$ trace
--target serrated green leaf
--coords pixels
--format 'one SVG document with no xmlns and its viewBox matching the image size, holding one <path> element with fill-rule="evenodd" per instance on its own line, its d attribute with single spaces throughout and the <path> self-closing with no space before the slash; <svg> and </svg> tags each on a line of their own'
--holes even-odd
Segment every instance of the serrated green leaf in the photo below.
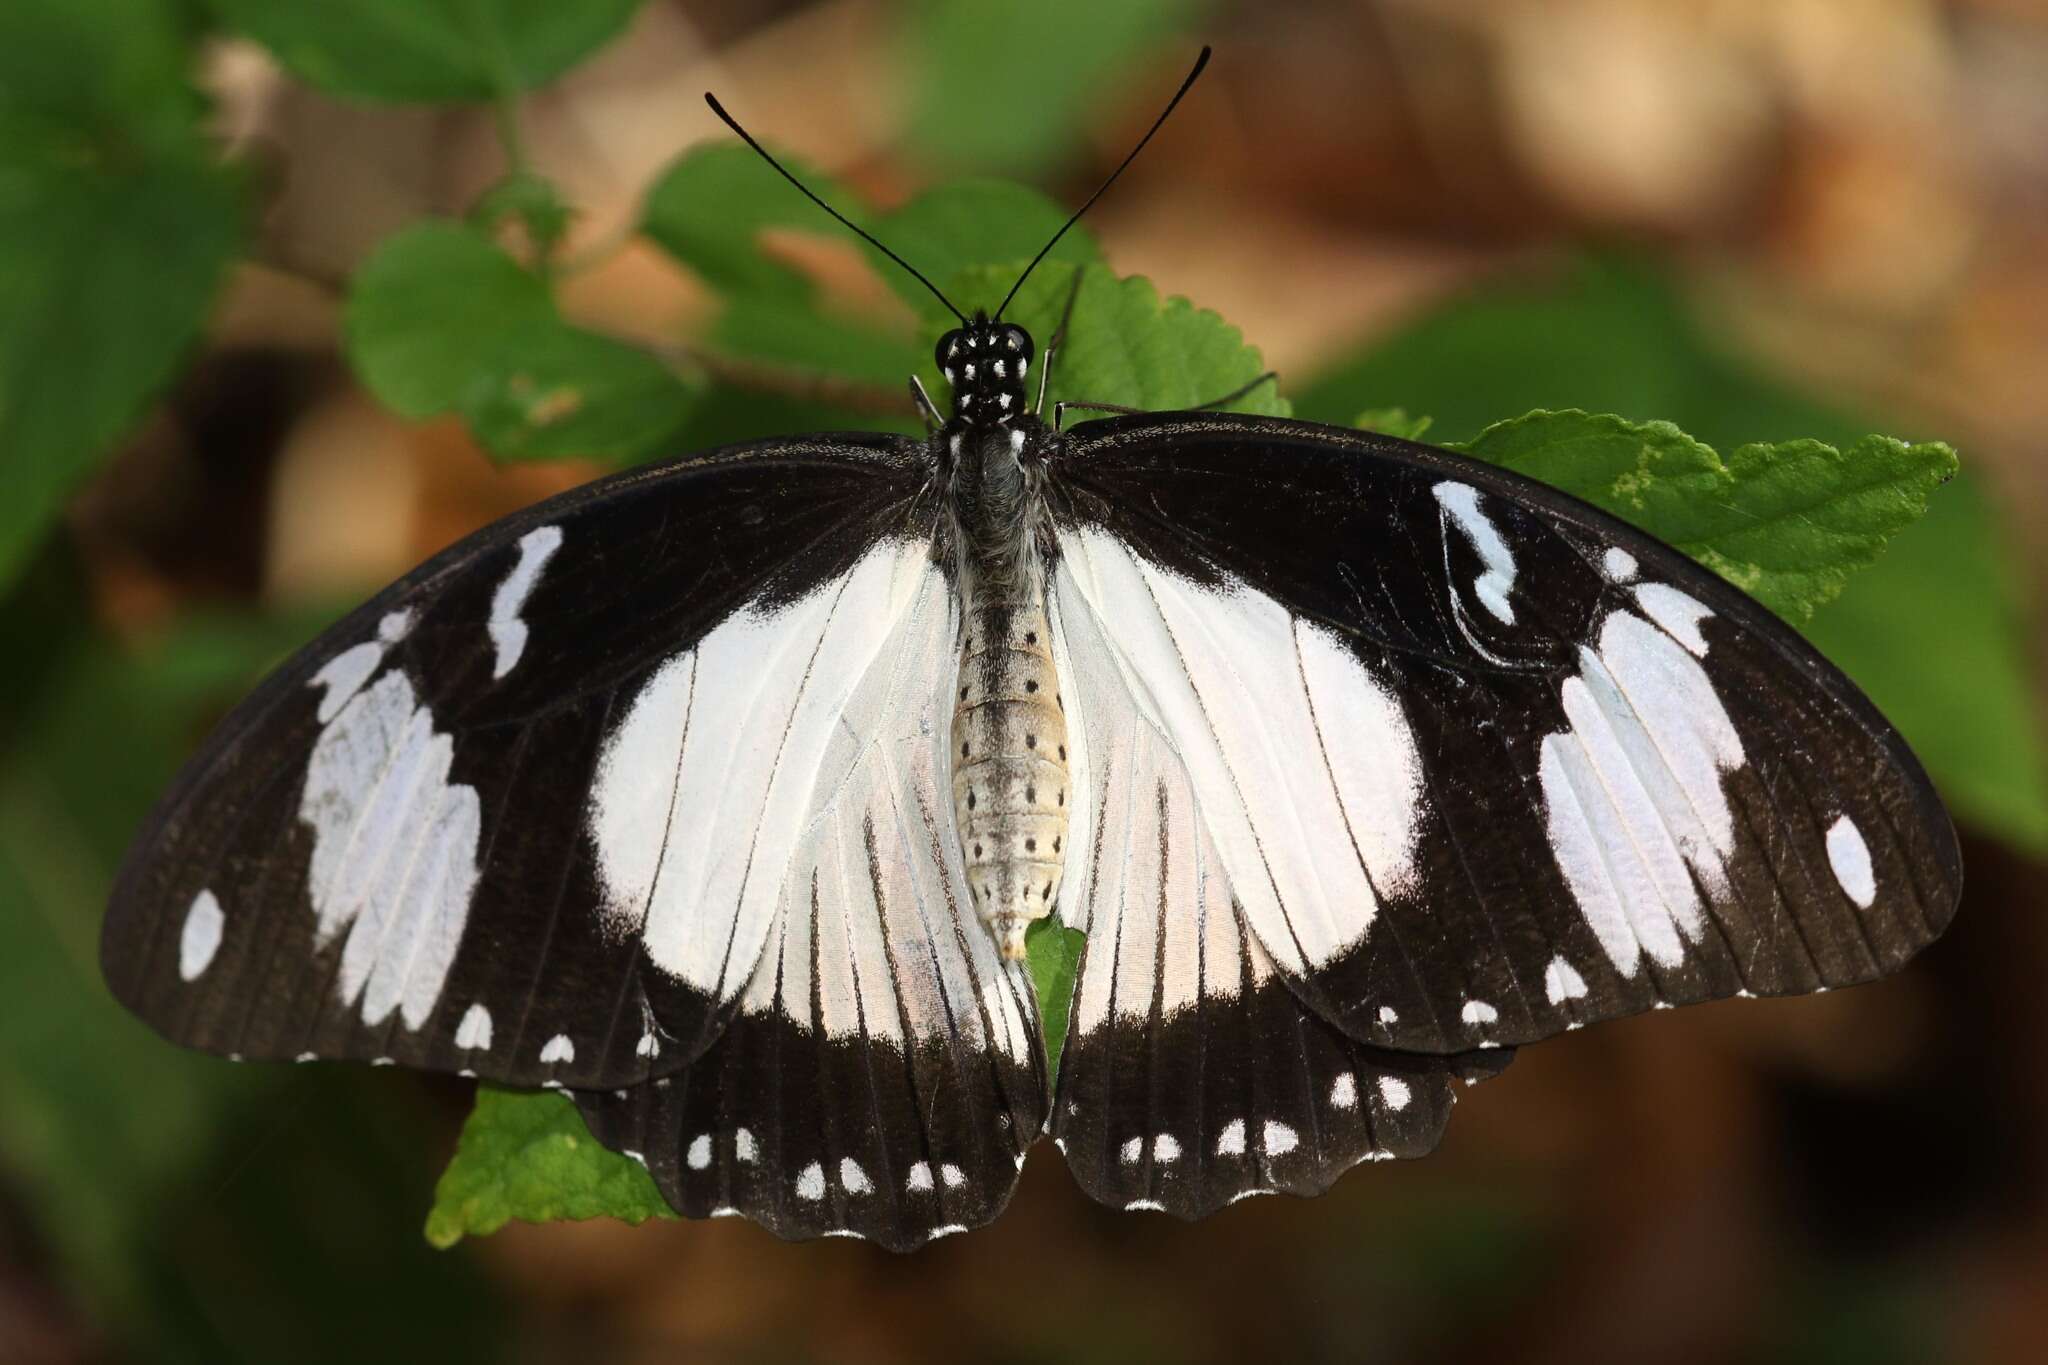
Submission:
<svg viewBox="0 0 2048 1365">
<path fill-rule="evenodd" d="M 1390 407 L 1368 410 L 1358 415 L 1352 423 L 1356 428 L 1406 440 L 1419 441 L 1433 425 L 1433 418 L 1426 416 L 1411 417 L 1405 408 Z"/>
<path fill-rule="evenodd" d="M 1092 0 L 1044 0 L 1032 5 L 959 3 L 955 0 L 918 0 L 905 14 L 903 38 L 913 79 L 911 131 L 922 151 L 950 168 L 1011 174 L 1043 168 L 1074 142 L 1105 96 L 1116 92 L 1141 60 L 1158 55 L 1163 39 L 1194 26 L 1210 7 L 1206 0 L 1123 0 L 1111 5 Z"/>
<path fill-rule="evenodd" d="M 398 232 L 381 243 L 352 279 L 344 324 L 345 343 L 356 372 L 377 399 L 400 416 L 420 420 L 456 409 L 474 383 L 500 356 L 504 336 L 552 323 L 558 317 L 545 285 L 472 228 L 452 222 L 424 222 Z"/>
<path fill-rule="evenodd" d="M 868 388 L 901 392 L 920 355 L 911 338 L 884 332 L 860 322 L 824 315 L 805 302 L 760 296 L 737 298 L 709 331 L 708 345 L 719 354 L 781 370 L 800 372 Z"/>
<path fill-rule="evenodd" d="M 1050 421 L 1055 401 L 1106 403 L 1149 410 L 1176 410 L 1203 405 L 1241 388 L 1265 371 L 1259 351 L 1245 344 L 1241 332 L 1214 313 L 1178 297 L 1162 300 L 1153 285 L 1142 277 L 1118 277 L 1102 266 L 1086 266 L 1067 337 L 1054 362 L 1045 416 Z M 1072 293 L 1074 270 L 1042 267 L 1025 284 L 1004 317 L 1026 328 L 1040 349 L 1049 344 Z M 961 271 L 945 287 L 955 300 L 1000 300 L 1024 263 Z M 1285 416 L 1291 410 L 1269 382 L 1232 401 L 1227 410 Z M 929 353 L 947 324 L 929 321 L 920 374 L 937 402 L 950 392 Z M 1073 420 L 1085 420 L 1091 415 L 1081 411 Z"/>
<path fill-rule="evenodd" d="M 641 212 L 641 231 L 663 250 L 699 274 L 711 286 L 731 296 L 757 296 L 790 304 L 811 300 L 816 290 L 800 271 L 763 253 L 760 234 L 773 227 L 836 237 L 844 236 L 846 231 L 808 201 L 742 143 L 718 142 L 691 148 L 667 168 L 646 195 Z M 856 223 L 866 224 L 866 210 L 831 179 L 798 159 L 778 153 L 778 159 L 810 188 Z"/>
<path fill-rule="evenodd" d="M 137 0 L 93 0 L 81 9 L 45 0 L 0 6 L 0 480 L 8 491 L 0 512 L 0 586 L 10 579 L 40 539 L 67 496 L 168 382 L 197 333 L 242 237 L 244 203 L 240 178 L 215 160 L 193 122 L 198 106 L 182 75 L 187 58 L 163 9 Z"/>
<path fill-rule="evenodd" d="M 651 1217 L 674 1217 L 645 1168 L 592 1139 L 574 1103 L 560 1094 L 505 1089 L 480 1085 L 475 1105 L 463 1129 L 457 1151 L 439 1182 L 424 1233 L 431 1244 L 446 1249 L 466 1236 L 489 1234 L 513 1219 L 538 1222 L 611 1216 L 636 1225 Z"/>
<path fill-rule="evenodd" d="M 507 459 L 592 458 L 620 462 L 636 460 L 669 446 L 690 412 L 694 396 L 661 361 L 640 348 L 548 320 L 508 334 L 463 393 L 459 408 L 473 435 L 496 456 Z"/>
<path fill-rule="evenodd" d="M 890 248 L 934 282 L 944 282 L 980 265 L 1010 260 L 1029 262 L 1061 228 L 1071 212 L 1038 192 L 1007 181 L 967 180 L 937 186 L 876 221 L 871 230 Z M 1040 268 L 1065 273 L 1064 267 L 1100 263 L 1100 250 L 1085 225 L 1077 224 L 1055 243 Z M 927 290 L 892 261 L 869 248 L 874 268 L 918 311 L 935 319 L 949 316 Z M 1000 292 L 992 297 L 952 300 L 969 314 L 978 306 L 993 310 L 1002 301 Z"/>
<path fill-rule="evenodd" d="M 1080 931 L 1046 918 L 1030 925 L 1026 935 L 1027 964 L 1032 977 L 1045 1048 L 1048 1083 L 1055 1080 L 1069 1025 L 1070 1007 L 1085 935 Z"/>
<path fill-rule="evenodd" d="M 547 83 L 619 33 L 641 0 L 317 0 L 208 0 L 223 21 L 266 46 L 295 75 L 337 95 L 384 101 L 482 101 Z"/>
<path fill-rule="evenodd" d="M 1550 484 L 1620 516 L 1697 559 L 1787 619 L 1799 623 L 1841 592 L 1852 572 L 1875 561 L 1891 537 L 1925 514 L 1930 493 L 1956 473 L 1955 452 L 1941 443 L 1910 444 L 1889 437 L 1867 436 L 1844 451 L 1814 440 L 1745 444 L 1724 462 L 1717 452 L 1666 422 L 1635 423 L 1619 417 L 1572 411 L 1538 411 L 1490 427 L 1462 449 L 1470 455 Z"/>
</svg>

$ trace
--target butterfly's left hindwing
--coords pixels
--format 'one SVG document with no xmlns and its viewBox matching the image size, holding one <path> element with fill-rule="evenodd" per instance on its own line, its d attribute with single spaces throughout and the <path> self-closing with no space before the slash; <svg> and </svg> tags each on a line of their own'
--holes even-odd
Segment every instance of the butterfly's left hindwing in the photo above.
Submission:
<svg viewBox="0 0 2048 1365">
<path fill-rule="evenodd" d="M 1355 1040 L 1435 1054 L 1533 1041 L 1572 1026 L 1660 1006 L 1744 993 L 1787 994 L 1867 981 L 1898 967 L 1945 928 L 1960 890 L 1960 861 L 1947 816 L 1908 748 L 1852 685 L 1766 610 L 1668 547 L 1556 491 L 1425 446 L 1275 419 L 1179 414 L 1090 423 L 1070 433 L 1052 478 L 1058 554 L 1051 592 L 1066 614 L 1093 613 L 1125 690 L 1189 775 L 1193 803 L 1251 930 L 1300 999 Z"/>
<path fill-rule="evenodd" d="M 429 562 L 303 650 L 230 715 L 160 804 L 123 865 L 103 933 L 102 965 L 116 995 L 174 1040 L 240 1057 L 385 1059 L 523 1084 L 616 1086 L 676 1070 L 707 1047 L 730 1015 L 762 949 L 839 715 L 902 613 L 938 578 L 913 512 L 924 477 L 921 448 L 894 438 L 857 436 L 745 447 L 593 484 L 494 525 Z"/>
</svg>

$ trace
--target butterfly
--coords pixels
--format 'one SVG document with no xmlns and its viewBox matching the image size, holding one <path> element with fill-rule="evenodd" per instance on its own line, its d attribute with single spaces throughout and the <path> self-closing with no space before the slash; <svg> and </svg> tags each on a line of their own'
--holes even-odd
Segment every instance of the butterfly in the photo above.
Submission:
<svg viewBox="0 0 2048 1365">
<path fill-rule="evenodd" d="M 599 480 L 493 524 L 417 568 L 297 654 L 236 708 L 163 798 L 122 866 L 103 933 L 103 970 L 116 996 L 175 1041 L 241 1058 L 385 1061 L 570 1093 L 598 1140 L 641 1161 L 680 1212 L 750 1217 L 787 1238 L 852 1233 L 903 1250 L 995 1217 L 1034 1141 L 1049 1133 L 1087 1193 L 1114 1206 L 1199 1216 L 1256 1193 L 1316 1194 L 1358 1162 L 1426 1154 L 1443 1133 L 1457 1083 L 1496 1074 L 1519 1046 L 1602 1020 L 1709 998 L 1813 992 L 1893 972 L 1947 926 L 1962 880 L 1953 827 L 1909 748 L 1856 688 L 1771 613 L 1679 552 L 1567 495 L 1443 450 L 1361 431 L 1214 411 L 1122 413 L 1069 426 L 1041 417 L 1053 357 L 998 310 L 960 318 L 935 352 L 953 397 L 927 437 L 833 433 L 753 442 Z M 1063 1054 L 1051 1073 L 1023 943 L 1042 920 L 1085 931 Z"/>
</svg>

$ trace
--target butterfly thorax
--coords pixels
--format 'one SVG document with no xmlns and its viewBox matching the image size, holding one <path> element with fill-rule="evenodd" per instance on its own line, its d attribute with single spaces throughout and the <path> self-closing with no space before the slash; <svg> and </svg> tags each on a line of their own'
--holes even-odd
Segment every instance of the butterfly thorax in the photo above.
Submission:
<svg viewBox="0 0 2048 1365">
<path fill-rule="evenodd" d="M 1070 794 L 1063 700 L 1050 646 L 1041 546 L 1043 447 L 1051 433 L 1021 406 L 1030 339 L 1019 329 L 978 321 L 941 341 L 937 357 L 955 390 L 955 417 L 937 437 L 946 476 L 954 574 L 961 607 L 959 663 L 952 733 L 952 793 L 971 898 L 1007 959 L 1022 959 L 1027 926 L 1050 913 L 1059 891 Z"/>
</svg>

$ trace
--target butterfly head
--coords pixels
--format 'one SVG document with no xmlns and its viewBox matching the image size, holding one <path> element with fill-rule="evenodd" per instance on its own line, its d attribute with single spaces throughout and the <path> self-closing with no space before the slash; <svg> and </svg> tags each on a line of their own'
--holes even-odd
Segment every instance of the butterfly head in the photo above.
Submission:
<svg viewBox="0 0 2048 1365">
<path fill-rule="evenodd" d="M 935 349 L 936 364 L 953 389 L 954 419 L 971 425 L 1005 425 L 1028 411 L 1026 393 L 1034 342 L 1027 331 L 1013 324 L 990 320 L 978 311 L 973 320 L 942 335 Z"/>
</svg>

